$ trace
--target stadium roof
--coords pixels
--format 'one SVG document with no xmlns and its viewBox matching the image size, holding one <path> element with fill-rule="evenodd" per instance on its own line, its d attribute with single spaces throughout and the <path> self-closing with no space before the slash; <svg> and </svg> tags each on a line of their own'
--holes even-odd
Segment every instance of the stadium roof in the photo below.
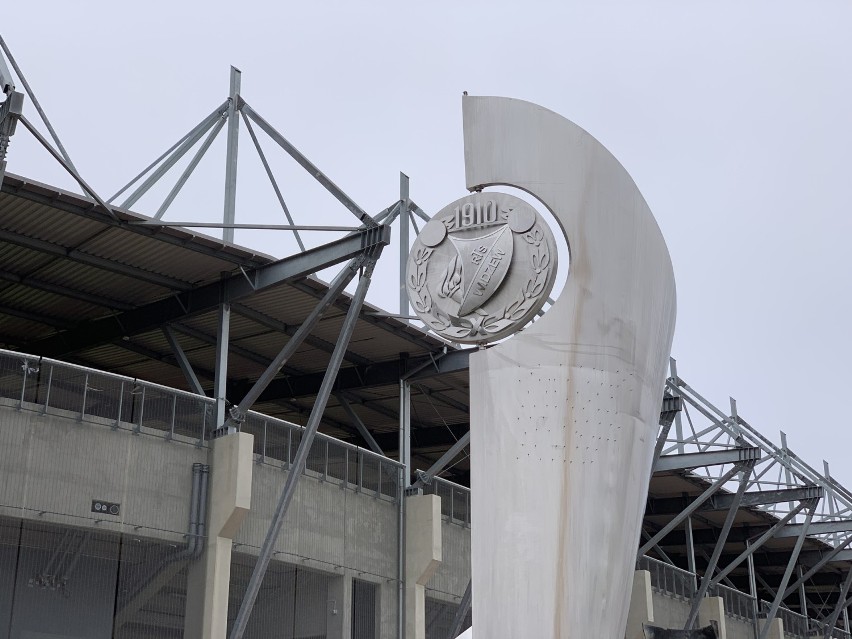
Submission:
<svg viewBox="0 0 852 639">
<path fill-rule="evenodd" d="M 90 199 L 7 173 L 0 189 L 0 346 L 72 362 L 180 388 L 188 384 L 164 329 L 167 324 L 207 392 L 212 388 L 217 327 L 218 287 L 229 281 L 243 293 L 231 306 L 228 400 L 238 402 L 327 290 L 327 285 L 310 274 L 331 261 L 321 247 L 281 260 L 183 228 L 145 225 L 150 218 L 115 208 L 116 220 Z M 344 401 L 368 428 L 385 452 L 395 456 L 399 443 L 399 377 L 408 374 L 412 382 L 412 447 L 414 467 L 426 468 L 469 429 L 467 355 L 409 323 L 385 315 L 376 307 L 364 305 L 321 427 L 326 433 L 364 446 Z M 351 299 L 344 294 L 261 397 L 255 409 L 299 424 L 307 418 Z M 713 485 L 713 477 L 684 468 L 656 472 L 651 482 L 643 531 L 646 542 Z M 732 493 L 723 487 L 690 517 L 698 572 L 706 566 L 724 528 Z M 738 506 L 718 565 L 725 566 L 784 515 L 747 500 Z M 796 545 L 797 536 L 783 535 L 768 539 L 754 555 L 761 596 L 770 599 Z M 830 606 L 836 598 L 849 560 L 848 551 L 825 563 L 807 582 L 808 606 Z M 661 537 L 647 553 L 686 568 L 690 552 L 686 529 L 681 525 Z M 830 535 L 810 536 L 803 541 L 801 564 L 814 565 L 838 544 Z M 813 500 L 811 480 L 788 481 L 783 498 L 802 504 Z M 362 250 L 364 237 L 350 236 L 334 243 L 336 257 Z M 465 455 L 442 476 L 467 484 L 469 464 Z M 748 570 L 744 563 L 728 574 L 728 584 L 748 592 Z M 697 449 L 709 450 L 720 441 L 700 444 Z M 729 438 L 726 446 L 744 445 Z"/>
<path fill-rule="evenodd" d="M 216 289 L 224 278 L 232 278 L 244 293 L 231 307 L 228 400 L 237 404 L 327 290 L 326 284 L 310 274 L 329 262 L 319 247 L 283 261 L 184 228 L 143 225 L 150 218 L 116 208 L 117 221 L 90 199 L 7 173 L 0 192 L 0 342 L 4 347 L 75 362 L 179 388 L 188 385 L 162 327 L 168 324 L 205 389 L 212 389 L 218 319 Z M 326 434 L 363 443 L 340 399 L 341 394 L 387 453 L 397 451 L 399 424 L 399 376 L 418 368 L 412 398 L 412 437 L 416 465 L 428 464 L 468 429 L 467 372 L 433 377 L 436 362 L 452 347 L 407 322 L 382 315 L 380 309 L 366 304 L 362 311 L 322 425 Z M 255 410 L 299 424 L 307 418 L 349 304 L 349 295 L 343 295 L 256 403 Z M 350 236 L 336 242 L 337 250 L 361 251 L 360 238 Z M 266 280 L 257 280 L 257 273 L 285 263 Z M 457 476 L 466 472 L 466 461 L 458 465 Z"/>
</svg>

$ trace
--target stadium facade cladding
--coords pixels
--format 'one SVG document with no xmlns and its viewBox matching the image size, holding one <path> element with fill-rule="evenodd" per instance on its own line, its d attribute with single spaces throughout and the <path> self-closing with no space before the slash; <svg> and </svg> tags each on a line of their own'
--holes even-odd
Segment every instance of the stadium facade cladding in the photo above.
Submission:
<svg viewBox="0 0 852 639">
<path fill-rule="evenodd" d="M 0 421 L 0 637 L 224 637 L 251 589 L 258 557 L 268 550 L 269 568 L 261 575 L 245 637 L 445 638 L 469 625 L 470 529 L 476 522 L 468 488 L 469 389 L 466 352 L 386 313 L 315 278 L 316 271 L 338 263 L 367 279 L 395 224 L 405 239 L 419 210 L 402 179 L 399 199 L 375 216 L 368 216 L 241 99 L 236 75 L 230 97 L 172 150 L 184 154 L 227 125 L 231 136 L 238 113 L 266 133 L 357 216 L 360 225 L 342 239 L 279 260 L 184 228 L 164 225 L 93 196 L 83 197 L 6 172 L 0 193 Z M 660 432 L 635 573 L 627 636 L 639 639 L 643 622 L 681 628 L 694 608 L 701 622 L 715 622 L 722 637 L 848 636 L 852 556 L 852 493 L 796 457 L 782 441 L 778 447 L 738 415 L 735 403 L 720 411 L 680 378 L 673 362 L 660 412 Z M 280 534 L 266 541 L 284 485 L 295 486 Z M 31 126 L 7 99 L 1 123 Z M 53 155 L 79 179 L 60 146 Z M 310 442 L 313 425 L 322 431 Z M 131 207 L 138 188 L 124 202 Z"/>
</svg>

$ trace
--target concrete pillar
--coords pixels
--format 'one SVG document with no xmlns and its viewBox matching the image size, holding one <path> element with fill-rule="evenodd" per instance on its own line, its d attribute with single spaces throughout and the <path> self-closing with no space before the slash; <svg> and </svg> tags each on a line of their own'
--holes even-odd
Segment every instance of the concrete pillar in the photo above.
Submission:
<svg viewBox="0 0 852 639">
<path fill-rule="evenodd" d="M 701 602 L 699 609 L 698 622 L 699 627 L 704 627 L 711 624 L 715 629 L 718 639 L 727 639 L 724 604 L 721 597 L 705 597 Z"/>
<path fill-rule="evenodd" d="M 784 639 L 784 633 L 783 620 L 777 617 L 773 619 L 770 625 L 766 639 Z"/>
<path fill-rule="evenodd" d="M 351 572 L 347 571 L 342 575 L 331 579 L 328 589 L 327 630 L 326 639 L 350 639 L 352 631 L 353 582 Z"/>
<path fill-rule="evenodd" d="M 187 576 L 187 596 L 184 635 L 185 639 L 225 639 L 227 634 L 227 621 L 232 541 L 250 509 L 253 459 L 253 436 L 246 433 L 237 433 L 214 440 L 211 444 L 210 460 L 211 472 L 208 489 L 207 537 L 202 555 L 190 565 Z"/>
<path fill-rule="evenodd" d="M 638 570 L 634 572 L 630 604 L 625 635 L 626 639 L 644 639 L 644 633 L 643 624 L 648 623 L 654 624 L 653 604 L 650 571 Z"/>
<path fill-rule="evenodd" d="M 406 498 L 406 525 L 405 590 L 405 639 L 425 639 L 425 586 L 434 574 L 442 560 L 441 501 L 437 495 L 417 495 Z"/>
</svg>

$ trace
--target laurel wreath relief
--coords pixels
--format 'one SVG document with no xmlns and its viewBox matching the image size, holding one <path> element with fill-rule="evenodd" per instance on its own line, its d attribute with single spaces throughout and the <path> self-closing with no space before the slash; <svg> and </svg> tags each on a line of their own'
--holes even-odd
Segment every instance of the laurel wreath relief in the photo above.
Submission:
<svg viewBox="0 0 852 639">
<path fill-rule="evenodd" d="M 525 316 L 533 306 L 544 290 L 549 277 L 551 265 L 551 257 L 544 233 L 537 222 L 531 229 L 522 235 L 522 239 L 527 243 L 533 272 L 525 284 L 519 289 L 517 297 L 498 314 L 483 313 L 477 317 L 452 318 L 433 303 L 432 297 L 426 285 L 429 259 L 434 251 L 430 248 L 418 248 L 413 255 L 414 269 L 409 274 L 409 285 L 414 294 L 413 305 L 418 312 L 432 316 L 428 324 L 436 331 L 451 339 L 465 339 L 480 335 L 492 335 L 502 331 Z"/>
</svg>

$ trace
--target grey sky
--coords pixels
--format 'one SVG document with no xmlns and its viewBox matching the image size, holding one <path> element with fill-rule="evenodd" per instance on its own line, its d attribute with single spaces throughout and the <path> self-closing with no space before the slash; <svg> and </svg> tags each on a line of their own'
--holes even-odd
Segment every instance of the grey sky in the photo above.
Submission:
<svg viewBox="0 0 852 639">
<path fill-rule="evenodd" d="M 416 5 L 387 2 L 245 3 L 18 3 L 0 27 L 81 172 L 102 194 L 109 195 L 219 104 L 227 96 L 229 63 L 243 69 L 243 97 L 369 211 L 379 211 L 397 198 L 399 170 L 412 176 L 412 197 L 430 214 L 463 194 L 460 93 L 505 95 L 534 101 L 573 120 L 603 142 L 627 168 L 650 204 L 670 247 L 678 286 L 678 324 L 674 349 L 682 378 L 723 409 L 729 394 L 737 397 L 741 415 L 777 442 L 779 428 L 788 432 L 791 447 L 817 469 L 827 457 L 837 478 L 852 487 L 852 470 L 845 462 L 852 440 L 842 402 L 851 383 L 852 340 L 849 335 L 852 222 L 849 217 L 852 92 L 851 6 L 847 3 L 729 2 L 555 3 L 435 2 Z M 355 220 L 271 145 L 266 145 L 296 222 L 346 224 Z M 185 194 L 167 215 L 168 220 L 220 220 L 224 135 L 220 137 Z M 285 222 L 244 132 L 241 141 L 238 222 Z M 21 131 L 10 146 L 9 171 L 56 184 L 70 184 Z M 293 249 L 291 238 L 247 231 L 237 241 L 279 256 Z M 394 249 L 370 298 L 388 309 L 396 306 Z M 159 202 L 152 197 L 135 208 L 151 215 Z"/>
</svg>

